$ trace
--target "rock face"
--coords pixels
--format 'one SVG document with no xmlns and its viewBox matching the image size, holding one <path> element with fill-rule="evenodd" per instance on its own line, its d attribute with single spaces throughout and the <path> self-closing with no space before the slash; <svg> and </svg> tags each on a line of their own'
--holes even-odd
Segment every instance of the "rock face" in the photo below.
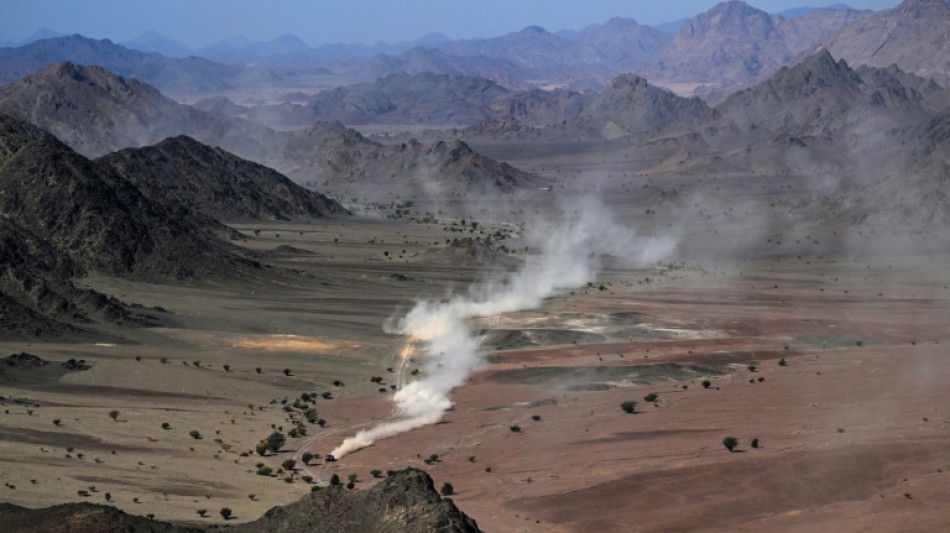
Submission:
<svg viewBox="0 0 950 533">
<path fill-rule="evenodd" d="M 834 56 L 846 59 L 851 65 L 865 65 L 883 68 L 895 64 L 902 70 L 927 78 L 933 78 L 945 85 L 950 84 L 950 41 L 947 37 L 950 30 L 950 4 L 945 0 L 906 0 L 895 8 L 876 13 L 837 32 L 825 43 Z"/>
<path fill-rule="evenodd" d="M 251 263 L 238 257 L 231 246 L 217 239 L 213 232 L 216 228 L 202 227 L 200 221 L 176 215 L 149 199 L 114 169 L 86 159 L 47 133 L 10 117 L 0 117 L 0 209 L 9 220 L 46 243 L 82 268 L 107 274 L 145 278 L 154 277 L 182 279 L 200 275 L 211 275 L 252 267 Z"/>
<path fill-rule="evenodd" d="M 147 197 L 172 209 L 181 209 L 205 214 L 222 221 L 237 221 L 250 219 L 283 220 L 298 218 L 319 218 L 346 215 L 346 211 L 339 203 L 313 191 L 303 188 L 272 169 L 240 158 L 221 149 L 204 145 L 186 136 L 176 136 L 149 147 L 125 149 L 97 160 L 111 167 L 125 176 Z"/>
<path fill-rule="evenodd" d="M 729 0 L 687 21 L 657 61 L 644 71 L 650 79 L 686 83 L 713 83 L 727 86 L 746 81 L 775 70 L 791 61 L 802 52 L 817 45 L 821 38 L 867 14 L 848 10 L 823 10 L 789 21 L 754 8 L 739 0 Z"/>
<path fill-rule="evenodd" d="M 340 488 L 324 488 L 286 506 L 273 508 L 257 520 L 228 528 L 236 533 L 294 533 L 324 531 L 338 533 L 479 533 L 477 523 L 460 511 L 451 500 L 442 498 L 434 488 L 432 480 L 424 471 L 410 468 L 394 474 L 368 491 L 350 491 Z M 0 530 L 19 533 L 195 533 L 206 530 L 182 527 L 128 514 L 111 507 L 86 503 L 76 503 L 56 506 L 44 509 L 28 509 L 8 504 L 0 504 Z"/>
<path fill-rule="evenodd" d="M 256 521 L 233 528 L 236 533 L 295 533 L 303 531 L 332 531 L 342 533 L 426 533 L 430 532 L 461 533 L 474 533 L 479 531 L 476 522 L 461 512 L 450 499 L 443 499 L 434 488 L 432 480 L 425 471 L 409 468 L 391 475 L 370 490 L 354 492 L 340 488 L 326 488 L 311 494 L 292 504 L 272 509 Z"/>
</svg>

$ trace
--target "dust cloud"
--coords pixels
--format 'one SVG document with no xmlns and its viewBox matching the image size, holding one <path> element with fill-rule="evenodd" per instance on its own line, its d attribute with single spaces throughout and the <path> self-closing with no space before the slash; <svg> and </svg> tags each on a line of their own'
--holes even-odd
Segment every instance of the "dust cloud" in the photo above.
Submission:
<svg viewBox="0 0 950 533">
<path fill-rule="evenodd" d="M 394 419 L 355 434 L 330 452 L 338 459 L 357 450 L 373 445 L 377 441 L 439 421 L 452 404 L 449 393 L 464 382 L 481 361 L 480 338 L 471 328 L 470 319 L 540 307 L 544 299 L 558 294 L 561 290 L 581 286 L 594 280 L 600 269 L 601 257 L 609 255 L 631 266 L 642 266 L 666 259 L 676 249 L 676 240 L 670 237 L 646 237 L 616 223 L 605 206 L 593 200 L 583 200 L 561 208 L 556 216 L 539 217 L 526 225 L 526 240 L 538 253 L 531 255 L 521 269 L 509 274 L 479 282 L 470 287 L 467 293 L 436 301 L 420 301 L 404 316 L 393 321 L 389 328 L 393 332 L 405 335 L 424 350 L 425 377 L 406 385 L 395 394 L 396 413 Z"/>
</svg>

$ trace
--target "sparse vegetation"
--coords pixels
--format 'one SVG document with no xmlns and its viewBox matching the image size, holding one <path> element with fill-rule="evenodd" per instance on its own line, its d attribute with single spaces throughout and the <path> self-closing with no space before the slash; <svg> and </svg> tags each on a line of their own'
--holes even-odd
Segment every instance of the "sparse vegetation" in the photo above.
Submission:
<svg viewBox="0 0 950 533">
<path fill-rule="evenodd" d="M 636 412 L 636 406 L 637 402 L 633 401 L 625 401 L 620 404 L 621 408 L 625 413 L 629 413 L 631 414 Z"/>
<path fill-rule="evenodd" d="M 112 418 L 114 422 L 118 420 L 117 419 L 120 413 L 118 410 L 113 410 L 109 412 L 110 419 L 111 418 Z"/>
<path fill-rule="evenodd" d="M 444 496 L 449 496 L 454 494 L 454 488 L 452 484 L 448 482 L 445 482 L 442 486 L 440 490 L 440 493 Z"/>
<path fill-rule="evenodd" d="M 655 393 L 649 393 L 644 397 L 644 401 L 652 403 L 653 402 L 657 401 L 658 397 L 659 396 Z"/>
</svg>

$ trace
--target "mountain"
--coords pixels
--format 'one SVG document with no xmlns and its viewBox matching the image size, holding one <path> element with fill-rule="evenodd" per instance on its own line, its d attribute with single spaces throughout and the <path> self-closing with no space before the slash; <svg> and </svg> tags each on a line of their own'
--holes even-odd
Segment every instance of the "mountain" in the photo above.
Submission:
<svg viewBox="0 0 950 533">
<path fill-rule="evenodd" d="M 339 198 L 359 198 L 365 202 L 420 198 L 449 198 L 471 196 L 509 194 L 542 184 L 540 178 L 474 152 L 466 143 L 459 141 L 424 144 L 414 140 L 395 146 L 376 144 L 338 123 L 319 123 L 304 131 L 295 132 L 288 142 L 281 171 L 312 188 L 319 188 Z"/>
<path fill-rule="evenodd" d="M 709 114 L 709 109 L 705 103 L 697 98 L 685 98 L 649 84 L 646 79 L 633 74 L 625 74 L 614 79 L 607 90 L 593 97 L 589 103 L 582 108 L 574 122 L 600 132 L 603 137 L 608 138 L 631 134 L 642 135 L 658 131 L 674 123 L 686 121 L 697 121 Z"/>
<path fill-rule="evenodd" d="M 522 69 L 508 60 L 484 56 L 456 56 L 437 49 L 422 47 L 415 47 L 397 55 L 380 54 L 356 69 L 354 73 L 362 79 L 373 80 L 394 74 L 407 74 L 434 73 L 455 76 L 469 76 L 485 78 L 508 88 L 524 87 Z"/>
<path fill-rule="evenodd" d="M 24 39 L 20 40 L 17 44 L 17 46 L 23 46 L 40 40 L 51 39 L 62 37 L 62 34 L 46 28 L 40 28 L 32 34 Z"/>
<path fill-rule="evenodd" d="M 836 61 L 827 50 L 822 49 L 795 65 L 782 68 L 769 79 L 751 88 L 732 95 L 715 108 L 718 113 L 744 130 L 781 133 L 794 136 L 832 138 L 842 134 L 853 135 L 881 124 L 921 123 L 929 115 L 922 105 L 924 96 L 914 89 L 904 86 L 900 77 L 890 74 L 886 70 L 866 69 L 863 76 L 853 69 L 843 60 Z"/>
<path fill-rule="evenodd" d="M 6 340 L 30 340 L 38 338 L 95 337 L 93 322 L 151 324 L 157 323 L 155 318 L 130 310 L 118 301 L 89 289 L 78 288 L 70 279 L 85 273 L 83 269 L 47 242 L 17 224 L 6 215 L 0 218 L 0 314 L 4 317 L 0 324 L 0 337 Z"/>
<path fill-rule="evenodd" d="M 835 60 L 827 50 L 820 50 L 795 65 L 784 67 L 764 81 L 732 95 L 716 107 L 705 120 L 686 130 L 668 129 L 641 146 L 665 151 L 666 159 L 656 168 L 680 174 L 704 174 L 715 171 L 745 174 L 806 176 L 811 180 L 812 193 L 784 206 L 803 220 L 851 225 L 869 223 L 924 230 L 930 224 L 950 223 L 950 180 L 945 179 L 950 168 L 950 146 L 946 115 L 934 116 L 925 102 L 933 84 L 893 67 L 852 69 L 845 60 Z"/>
<path fill-rule="evenodd" d="M 199 50 L 196 54 L 200 56 L 219 63 L 235 64 L 261 62 L 265 62 L 272 65 L 308 63 L 314 59 L 313 54 L 314 50 L 295 35 L 284 35 L 269 41 L 251 42 L 237 46 L 229 43 L 222 45 L 217 45 Z"/>
<path fill-rule="evenodd" d="M 623 74 L 613 79 L 607 89 L 600 93 L 580 93 L 559 90 L 550 92 L 537 90 L 516 93 L 495 105 L 495 117 L 465 130 L 466 138 L 479 139 L 487 137 L 569 139 L 615 139 L 628 136 L 627 142 L 647 138 L 675 124 L 682 127 L 699 124 L 711 115 L 709 107 L 699 98 L 686 98 L 650 84 L 643 78 L 634 74 Z"/>
<path fill-rule="evenodd" d="M 167 210 L 163 205 L 150 200 L 115 170 L 86 159 L 49 134 L 31 125 L 7 116 L 0 116 L 0 211 L 14 223 L 51 247 L 85 270 L 142 279 L 184 279 L 193 277 L 231 275 L 257 267 L 236 254 L 236 249 L 217 238 L 218 227 L 203 227 L 200 220 Z"/>
<path fill-rule="evenodd" d="M 242 72 L 240 68 L 215 63 L 202 58 L 190 57 L 183 59 L 172 59 L 156 54 L 131 50 L 106 39 L 98 40 L 75 35 L 40 40 L 15 48 L 0 48 L 0 83 L 14 82 L 53 63 L 68 61 L 79 64 L 99 66 L 121 75 L 135 78 L 172 94 L 188 94 L 221 91 L 234 88 L 236 79 Z"/>
<path fill-rule="evenodd" d="M 476 123 L 493 116 L 493 105 L 512 93 L 508 90 L 484 78 L 427 73 L 412 75 L 400 73 L 387 76 L 374 82 L 349 85 L 318 93 L 305 105 L 266 106 L 244 111 L 251 120 L 270 125 L 309 125 L 319 121 L 330 122 L 338 121 L 348 124 L 409 124 L 464 125 Z"/>
<path fill-rule="evenodd" d="M 853 8 L 846 4 L 842 4 L 838 3 L 827 6 L 824 8 L 802 7 L 787 9 L 775 14 L 781 17 L 789 20 L 803 16 L 821 9 L 830 10 L 853 10 Z"/>
<path fill-rule="evenodd" d="M 574 38 L 577 46 L 589 48 L 596 61 L 608 65 L 610 69 L 619 72 L 635 72 L 659 57 L 663 50 L 672 40 L 669 33 L 647 26 L 639 25 L 635 19 L 614 17 L 603 24 L 585 28 Z"/>
<path fill-rule="evenodd" d="M 850 11 L 825 10 L 788 21 L 750 6 L 739 0 L 728 0 L 689 20 L 677 33 L 675 37 L 656 62 L 643 72 L 650 78 L 665 83 L 710 83 L 728 86 L 743 82 L 774 71 L 793 60 L 800 52 L 814 47 L 823 36 L 852 22 L 863 14 Z"/>
<path fill-rule="evenodd" d="M 438 33 L 430 33 L 416 40 L 389 44 L 382 42 L 372 45 L 349 43 L 327 43 L 312 48 L 294 35 L 285 35 L 270 41 L 257 42 L 242 38 L 219 43 L 197 50 L 195 55 L 217 62 L 236 64 L 261 63 L 269 65 L 289 66 L 312 64 L 330 64 L 335 62 L 366 61 L 380 54 L 398 54 L 415 47 L 434 47 L 450 41 L 446 36 Z"/>
<path fill-rule="evenodd" d="M 434 47 L 417 47 L 395 56 L 381 55 L 359 70 L 363 76 L 374 78 L 396 73 L 417 74 L 423 72 L 484 77 L 510 89 L 528 88 L 529 83 L 542 85 L 578 88 L 601 87 L 618 73 L 639 69 L 657 57 L 670 40 L 668 33 L 646 26 L 639 25 L 634 19 L 614 18 L 601 25 L 595 25 L 570 35 L 555 34 L 537 26 L 529 26 L 520 31 L 493 38 L 450 41 Z"/>
<path fill-rule="evenodd" d="M 835 56 L 846 59 L 850 64 L 883 67 L 895 64 L 902 70 L 927 78 L 933 78 L 943 85 L 950 84 L 950 22 L 950 4 L 945 0 L 906 0 L 893 9 L 877 12 L 839 31 L 825 41 L 825 45 Z"/>
<path fill-rule="evenodd" d="M 187 135 L 204 144 L 220 147 L 238 156 L 273 168 L 300 183 L 320 184 L 320 189 L 338 198 L 350 198 L 356 184 L 385 188 L 365 191 L 367 197 L 392 197 L 396 190 L 412 194 L 425 194 L 445 190 L 454 193 L 480 191 L 509 192 L 535 179 L 527 174 L 474 153 L 466 147 L 455 156 L 443 151 L 430 152 L 433 147 L 415 150 L 379 145 L 338 124 L 320 123 L 305 131 L 279 133 L 248 121 L 213 115 L 168 99 L 149 85 L 117 76 L 99 67 L 83 67 L 63 62 L 16 83 L 0 87 L 0 108 L 50 130 L 63 141 L 74 145 L 86 155 L 99 156 L 119 149 L 154 144 L 168 137 Z M 439 171 L 446 174 L 436 179 L 428 174 Z M 433 183 L 443 183 L 444 187 L 426 188 Z"/>
<path fill-rule="evenodd" d="M 156 89 L 135 79 L 118 76 L 101 67 L 86 67 L 67 62 L 53 64 L 17 82 L 0 87 L 0 109 L 31 122 L 49 131 L 87 157 L 96 157 L 124 148 L 154 144 L 168 137 L 185 134 L 207 143 L 218 145 L 244 156 L 260 153 L 260 147 L 270 147 L 276 142 L 274 131 L 248 122 L 218 117 L 178 103 L 166 97 Z"/>
<path fill-rule="evenodd" d="M 332 217 L 346 214 L 346 210 L 336 202 L 320 194 L 299 186 L 274 170 L 240 158 L 220 149 L 204 145 L 185 135 L 167 139 L 153 146 L 127 149 L 102 157 L 97 161 L 115 169 L 130 180 L 148 198 L 171 207 L 202 213 L 223 221 L 235 221 L 251 219 L 280 220 Z"/>
<path fill-rule="evenodd" d="M 184 58 L 193 54 L 192 50 L 187 46 L 180 42 L 163 35 L 157 32 L 150 30 L 135 38 L 121 43 L 124 47 L 142 52 L 158 54 L 170 58 Z"/>
</svg>

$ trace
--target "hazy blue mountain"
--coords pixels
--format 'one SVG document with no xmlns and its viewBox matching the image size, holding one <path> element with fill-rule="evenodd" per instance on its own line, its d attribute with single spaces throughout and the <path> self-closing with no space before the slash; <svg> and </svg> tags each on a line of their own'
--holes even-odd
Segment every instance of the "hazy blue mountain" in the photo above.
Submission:
<svg viewBox="0 0 950 533">
<path fill-rule="evenodd" d="M 26 38 L 15 43 L 15 46 L 23 46 L 40 40 L 56 38 L 64 35 L 47 28 L 41 28 Z"/>
<path fill-rule="evenodd" d="M 838 10 L 855 10 L 847 4 L 837 3 L 822 8 L 804 7 L 790 8 L 774 14 L 789 20 L 808 14 L 819 9 Z"/>
<path fill-rule="evenodd" d="M 192 50 L 186 45 L 180 42 L 170 38 L 155 31 L 150 30 L 135 38 L 121 43 L 124 47 L 149 53 L 156 53 L 171 58 L 183 58 L 193 54 Z"/>
</svg>

